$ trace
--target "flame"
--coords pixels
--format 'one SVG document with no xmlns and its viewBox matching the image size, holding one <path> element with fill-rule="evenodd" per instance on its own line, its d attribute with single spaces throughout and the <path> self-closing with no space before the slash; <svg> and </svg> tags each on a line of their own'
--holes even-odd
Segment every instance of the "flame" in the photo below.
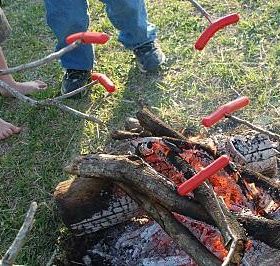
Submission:
<svg viewBox="0 0 280 266">
<path fill-rule="evenodd" d="M 164 143 L 160 142 L 153 142 L 151 150 L 154 152 L 144 158 L 146 162 L 150 164 L 156 171 L 167 177 L 177 185 L 179 185 L 185 181 L 184 175 L 183 173 L 178 171 L 175 167 L 166 160 L 167 155 L 170 150 Z"/>
</svg>

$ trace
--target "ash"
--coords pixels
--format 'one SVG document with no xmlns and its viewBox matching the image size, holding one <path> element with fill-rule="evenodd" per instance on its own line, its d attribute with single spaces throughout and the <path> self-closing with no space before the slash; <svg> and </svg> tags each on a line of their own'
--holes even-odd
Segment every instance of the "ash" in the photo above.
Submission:
<svg viewBox="0 0 280 266">
<path fill-rule="evenodd" d="M 120 225 L 107 230 L 107 233 L 101 241 L 92 247 L 92 249 L 87 251 L 87 255 L 83 259 L 84 264 L 89 266 L 92 265 L 125 265 L 134 266 L 139 265 L 147 266 L 182 265 L 194 266 L 196 265 L 190 257 L 176 245 L 173 241 L 161 228 L 158 224 L 145 218 L 132 222 L 127 225 Z"/>
<path fill-rule="evenodd" d="M 91 266 L 105 265 L 122 266 L 196 266 L 197 264 L 192 260 L 190 256 L 180 249 L 174 242 L 161 228 L 157 223 L 146 218 L 140 218 L 142 219 L 137 219 L 125 225 L 124 224 L 116 226 L 107 230 L 103 238 L 89 249 L 83 259 L 84 265 Z M 256 241 L 254 240 L 251 248 L 246 253 L 242 262 L 242 266 L 276 266 L 280 265 L 280 251 L 272 248 L 260 241 Z"/>
<path fill-rule="evenodd" d="M 247 252 L 244 257 L 242 263 L 243 266 L 279 266 L 280 264 L 280 251 L 276 249 L 273 249 L 264 243 L 260 241 L 255 241 L 254 239 L 253 244 L 253 246 L 250 251 Z"/>
</svg>

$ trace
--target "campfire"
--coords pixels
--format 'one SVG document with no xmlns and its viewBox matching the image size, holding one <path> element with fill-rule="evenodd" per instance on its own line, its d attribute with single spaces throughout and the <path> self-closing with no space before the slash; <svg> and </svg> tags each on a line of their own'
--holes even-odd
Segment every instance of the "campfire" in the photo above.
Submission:
<svg viewBox="0 0 280 266">
<path fill-rule="evenodd" d="M 237 136 L 233 137 L 217 136 L 199 141 L 187 138 L 182 134 L 174 130 L 144 107 L 137 115 L 138 119 L 130 120 L 126 131 L 116 131 L 111 136 L 115 140 L 114 148 L 102 154 L 91 154 L 77 158 L 65 168 L 67 172 L 78 177 L 60 183 L 57 187 L 54 196 L 64 223 L 77 236 L 81 238 L 90 234 L 94 240 L 95 232 L 102 230 L 103 237 L 93 242 L 82 257 L 82 262 L 86 265 L 235 265 L 253 265 L 256 261 L 266 263 L 262 265 L 277 265 L 280 260 L 280 227 L 279 214 L 280 184 L 277 175 L 277 143 L 272 142 L 263 134 L 254 134 L 250 136 Z M 224 153 L 231 157 L 231 163 L 211 176 L 197 188 L 183 196 L 178 193 L 177 188 L 218 160 Z"/>
</svg>

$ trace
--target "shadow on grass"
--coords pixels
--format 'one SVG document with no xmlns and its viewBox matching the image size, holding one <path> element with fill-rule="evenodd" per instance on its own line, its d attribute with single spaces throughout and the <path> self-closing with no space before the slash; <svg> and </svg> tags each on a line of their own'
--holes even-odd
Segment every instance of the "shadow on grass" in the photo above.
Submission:
<svg viewBox="0 0 280 266">
<path fill-rule="evenodd" d="M 119 103 L 113 112 L 115 114 L 108 123 L 110 129 L 113 125 L 122 126 L 126 118 L 130 116 L 135 116 L 136 112 L 139 110 L 141 102 L 148 106 L 155 109 L 159 107 L 161 103 L 165 100 L 162 93 L 161 82 L 163 79 L 164 73 L 164 69 L 151 73 L 141 73 L 137 67 L 134 66 L 130 68 L 124 90 L 119 101 Z"/>
</svg>

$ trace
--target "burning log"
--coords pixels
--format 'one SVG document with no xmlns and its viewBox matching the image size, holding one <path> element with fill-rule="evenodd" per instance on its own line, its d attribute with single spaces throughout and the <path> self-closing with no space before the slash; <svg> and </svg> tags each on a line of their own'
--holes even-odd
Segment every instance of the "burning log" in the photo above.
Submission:
<svg viewBox="0 0 280 266">
<path fill-rule="evenodd" d="M 111 181 L 117 182 L 121 182 L 131 187 L 137 188 L 138 192 L 144 194 L 155 202 L 159 202 L 170 211 L 178 213 L 196 220 L 202 221 L 215 226 L 213 218 L 206 212 L 205 208 L 195 200 L 186 197 L 182 197 L 177 194 L 175 186 L 163 176 L 159 174 L 141 161 L 140 162 L 138 157 L 130 156 L 120 156 L 101 154 L 97 154 L 77 158 L 71 164 L 67 166 L 65 170 L 69 173 L 76 175 L 80 177 L 68 183 L 68 187 L 64 186 L 60 183 L 56 190 L 55 195 L 58 206 L 65 206 L 71 201 L 75 202 L 75 198 L 71 195 L 79 194 L 82 189 L 85 194 L 91 194 L 92 189 L 97 191 L 96 180 L 100 179 L 107 184 Z M 273 247 L 280 249 L 280 222 L 245 214 L 240 213 L 238 214 L 233 214 L 245 228 L 247 232 L 254 238 L 262 241 Z M 89 218 L 89 214 L 84 207 L 84 205 L 95 205 L 94 201 L 86 198 L 76 205 L 76 210 L 84 210 L 83 218 L 87 215 Z M 61 209 L 65 211 L 63 215 L 64 221 L 67 224 L 75 222 L 79 219 L 81 220 L 80 215 L 77 213 L 74 220 L 68 220 L 67 212 L 72 210 L 71 207 L 67 209 L 62 207 Z M 250 228 L 260 228 L 261 226 L 262 230 L 253 230 Z M 266 237 L 269 235 L 274 236 L 270 238 Z M 60 187 L 64 187 L 62 192 Z M 70 185 L 74 183 L 73 187 Z"/>
<path fill-rule="evenodd" d="M 259 133 L 251 135 L 249 131 L 244 138 L 244 136 L 235 136 L 228 138 L 226 138 L 226 142 L 222 145 L 220 144 L 222 150 L 226 150 L 232 158 L 234 162 L 240 166 L 247 167 L 245 168 L 262 174 L 268 176 L 273 177 L 277 176 L 277 155 L 280 154 L 277 148 L 278 144 L 271 141 L 267 135 L 261 134 Z"/>
<path fill-rule="evenodd" d="M 95 232 L 104 228 L 112 226 L 126 221 L 139 214 L 139 208 L 136 202 L 124 193 L 114 193 L 114 185 L 106 180 L 96 179 L 79 178 L 75 179 L 72 179 L 59 183 L 54 194 L 63 222 L 70 228 L 75 231 L 76 235 L 80 236 L 89 233 Z"/>
<path fill-rule="evenodd" d="M 145 132 L 134 132 L 126 131 L 116 130 L 111 133 L 111 137 L 112 139 L 123 140 L 136 138 L 141 137 L 146 137 L 151 136 L 151 133 Z"/>
<path fill-rule="evenodd" d="M 190 146 L 191 147 L 195 147 L 201 148 L 211 155 L 215 158 L 217 158 L 216 152 L 209 146 L 196 142 L 188 140 L 184 135 L 171 128 L 171 127 L 154 115 L 147 107 L 143 107 L 140 111 L 138 111 L 136 115 L 140 123 L 140 124 L 146 131 L 151 132 L 152 135 L 158 137 L 165 137 L 172 138 L 178 141 L 179 140 L 183 140 L 187 142 Z"/>
<path fill-rule="evenodd" d="M 253 183 L 258 187 L 260 187 L 267 191 L 271 196 L 273 199 L 279 202 L 280 200 L 280 183 L 275 181 L 275 180 L 265 176 L 257 172 L 243 168 L 241 168 L 240 173 L 241 176 L 247 181 Z"/>
<path fill-rule="evenodd" d="M 85 177 L 92 177 L 93 172 L 95 178 L 105 178 L 106 181 L 110 176 L 114 176 L 113 181 L 122 182 L 127 185 L 121 187 L 126 191 L 130 191 L 128 187 L 136 187 L 141 184 L 146 193 L 148 192 L 152 197 L 153 193 L 144 188 L 148 184 L 144 184 L 146 180 L 154 189 L 159 191 L 160 196 L 156 201 L 160 201 L 163 196 L 162 192 L 156 185 L 149 182 L 149 174 L 156 175 L 158 174 L 150 167 L 145 164 L 141 168 L 141 162 L 134 161 L 135 159 L 139 160 L 139 157 L 130 157 L 124 156 L 102 155 L 95 156 L 92 156 L 80 161 L 80 165 L 74 163 L 72 166 L 68 166 L 66 170 L 71 173 Z M 142 206 L 163 227 L 173 238 L 177 240 L 179 244 L 193 256 L 198 261 L 199 265 L 219 265 L 222 263 L 213 255 L 182 225 L 172 216 L 171 212 L 166 209 L 156 202 L 151 203 L 149 197 L 144 196 L 135 192 L 130 192 L 129 194 L 138 201 L 140 201 Z M 144 175 L 145 181 L 140 178 Z M 136 183 L 133 181 L 135 176 Z M 156 180 L 159 182 L 163 180 Z M 117 173 L 112 175 L 113 172 Z M 124 217 L 128 218 L 123 214 Z"/>
<path fill-rule="evenodd" d="M 124 185 L 120 186 L 132 197 L 137 200 L 144 209 L 176 242 L 186 251 L 192 256 L 199 265 L 210 265 L 208 266 L 216 265 L 220 265 L 221 261 L 210 252 L 206 248 L 203 244 L 200 243 L 190 231 L 177 220 L 174 217 L 170 211 L 169 211 L 159 203 L 152 202 L 151 200 L 142 194 L 140 194 Z"/>
<path fill-rule="evenodd" d="M 130 138 L 136 155 L 120 155 L 96 154 L 79 157 L 66 167 L 66 171 L 79 177 L 79 178 L 59 184 L 55 193 L 55 198 L 61 212 L 64 222 L 78 235 L 90 233 L 127 220 L 137 214 L 141 208 L 153 218 L 178 243 L 180 247 L 191 255 L 199 265 L 220 265 L 223 259 L 223 265 L 239 265 L 244 255 L 247 241 L 244 229 L 255 239 L 263 241 L 272 247 L 280 248 L 279 234 L 280 222 L 258 217 L 252 214 L 260 214 L 259 210 L 251 209 L 252 215 L 246 215 L 236 212 L 244 208 L 250 208 L 247 198 L 246 182 L 258 181 L 265 191 L 269 186 L 273 187 L 271 194 L 277 202 L 279 198 L 279 184 L 263 176 L 259 177 L 252 172 L 244 168 L 239 171 L 230 167 L 226 171 L 213 175 L 210 179 L 195 190 L 193 194 L 183 197 L 177 193 L 176 187 L 188 179 L 218 156 L 215 150 L 203 144 L 187 140 L 183 135 L 175 131 L 145 108 L 136 114 L 144 131 L 138 129 L 132 132 L 118 131 L 113 134 L 113 138 L 122 139 Z M 218 242 L 224 245 L 215 256 L 206 249 L 192 234 L 194 229 L 186 229 L 186 216 L 209 225 L 213 225 L 219 229 L 223 237 Z M 121 187 L 129 196 L 115 187 Z M 145 137 L 149 135 L 162 137 Z M 198 254 L 194 251 L 200 249 Z"/>
</svg>

